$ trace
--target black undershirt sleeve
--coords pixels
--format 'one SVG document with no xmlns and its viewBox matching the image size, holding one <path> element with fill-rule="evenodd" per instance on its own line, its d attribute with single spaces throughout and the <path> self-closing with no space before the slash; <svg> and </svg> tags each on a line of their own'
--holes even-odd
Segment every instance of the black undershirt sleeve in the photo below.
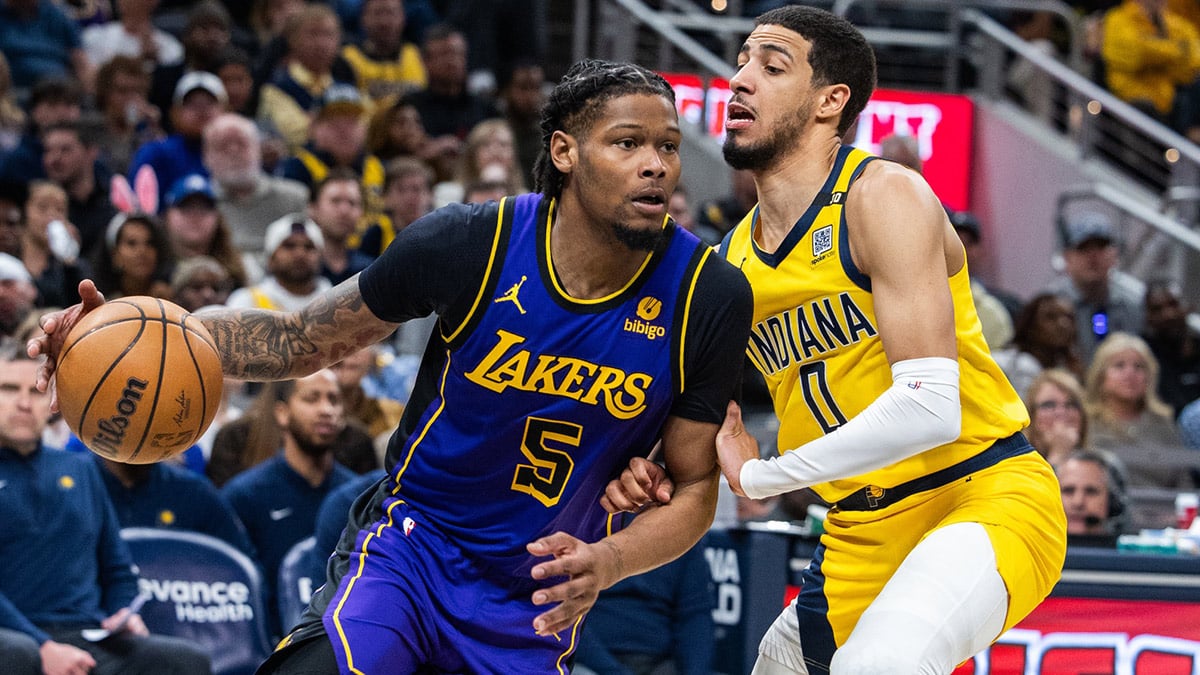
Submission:
<svg viewBox="0 0 1200 675">
<path fill-rule="evenodd" d="M 740 383 L 752 316 L 753 300 L 750 286 L 740 271 L 713 253 L 706 260 L 697 280 L 684 346 L 685 387 L 672 408 L 673 415 L 696 421 L 720 424 L 724 418 L 728 401 L 733 397 Z"/>
<path fill-rule="evenodd" d="M 365 303 L 375 315 L 384 320 L 398 323 L 437 312 L 443 325 L 456 325 L 465 315 L 483 279 L 494 241 L 499 205 L 490 201 L 486 204 L 451 204 L 422 217 L 400 232 L 380 257 L 359 276 L 359 286 Z"/>
</svg>

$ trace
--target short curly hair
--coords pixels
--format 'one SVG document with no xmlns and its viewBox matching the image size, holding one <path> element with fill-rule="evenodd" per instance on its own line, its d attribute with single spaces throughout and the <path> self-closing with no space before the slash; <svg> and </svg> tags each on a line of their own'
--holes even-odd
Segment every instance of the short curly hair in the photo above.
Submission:
<svg viewBox="0 0 1200 675">
<path fill-rule="evenodd" d="M 633 94 L 647 94 L 661 96 L 675 103 L 674 89 L 660 75 L 643 67 L 629 63 L 590 59 L 575 63 L 551 92 L 541 114 L 542 147 L 534 167 L 534 189 L 547 197 L 556 198 L 561 195 L 565 177 L 554 165 L 549 156 L 551 137 L 555 131 L 562 131 L 575 136 L 583 136 L 595 121 L 603 105 L 613 98 Z"/>
</svg>

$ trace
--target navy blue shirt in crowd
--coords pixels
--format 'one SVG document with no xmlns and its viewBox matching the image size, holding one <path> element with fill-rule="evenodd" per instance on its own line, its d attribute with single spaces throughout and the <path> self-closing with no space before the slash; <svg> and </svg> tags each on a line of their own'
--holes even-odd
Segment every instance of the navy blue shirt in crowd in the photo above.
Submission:
<svg viewBox="0 0 1200 675">
<path fill-rule="evenodd" d="M 254 559 L 255 552 L 241 523 L 231 507 L 207 479 L 179 466 L 168 463 L 160 463 L 150 466 L 148 478 L 132 487 L 127 487 L 103 465 L 103 459 L 93 454 L 122 528 L 133 527 L 159 528 L 197 532 L 221 539 Z"/>
<path fill-rule="evenodd" d="M 233 477 L 223 488 L 222 493 L 231 504 L 245 527 L 263 568 L 268 596 L 268 607 L 275 616 L 274 590 L 276 586 L 280 562 L 293 545 L 313 534 L 318 510 L 325 497 L 336 488 L 355 479 L 358 475 L 335 461 L 332 471 L 323 483 L 315 487 L 289 466 L 281 453 Z"/>
<path fill-rule="evenodd" d="M 26 633 L 40 644 L 50 637 L 42 628 L 69 625 L 94 625 L 129 604 L 139 592 L 130 552 L 119 535 L 120 526 L 95 463 L 84 455 L 40 448 L 26 458 L 7 448 L 0 448 L 0 512 L 4 521 L 0 528 L 0 627 Z"/>
</svg>

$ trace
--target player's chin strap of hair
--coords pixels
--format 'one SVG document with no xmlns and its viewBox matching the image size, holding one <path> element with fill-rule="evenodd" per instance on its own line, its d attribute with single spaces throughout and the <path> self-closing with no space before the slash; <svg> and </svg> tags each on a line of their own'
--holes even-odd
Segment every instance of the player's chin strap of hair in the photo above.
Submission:
<svg viewBox="0 0 1200 675">
<path fill-rule="evenodd" d="M 961 432 L 961 410 L 959 394 L 959 366 L 956 360 L 938 356 L 901 361 L 892 365 L 893 385 L 856 416 L 834 431 L 777 457 L 766 460 L 752 460 L 744 464 L 739 475 L 742 488 L 748 497 L 759 499 L 822 483 L 879 469 L 924 451 L 956 440 Z"/>
</svg>

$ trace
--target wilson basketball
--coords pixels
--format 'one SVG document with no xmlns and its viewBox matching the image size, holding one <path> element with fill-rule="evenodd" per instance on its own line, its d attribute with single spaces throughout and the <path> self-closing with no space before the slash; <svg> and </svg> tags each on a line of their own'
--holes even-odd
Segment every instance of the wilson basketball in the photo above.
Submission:
<svg viewBox="0 0 1200 675">
<path fill-rule="evenodd" d="M 91 451 L 115 461 L 138 464 L 151 463 L 174 456 L 194 444 L 213 421 L 221 398 L 223 379 L 219 356 L 213 339 L 198 319 L 174 303 L 153 297 L 133 296 L 110 301 L 83 316 L 68 334 L 57 361 L 56 382 L 60 410 L 69 427 Z"/>
</svg>

